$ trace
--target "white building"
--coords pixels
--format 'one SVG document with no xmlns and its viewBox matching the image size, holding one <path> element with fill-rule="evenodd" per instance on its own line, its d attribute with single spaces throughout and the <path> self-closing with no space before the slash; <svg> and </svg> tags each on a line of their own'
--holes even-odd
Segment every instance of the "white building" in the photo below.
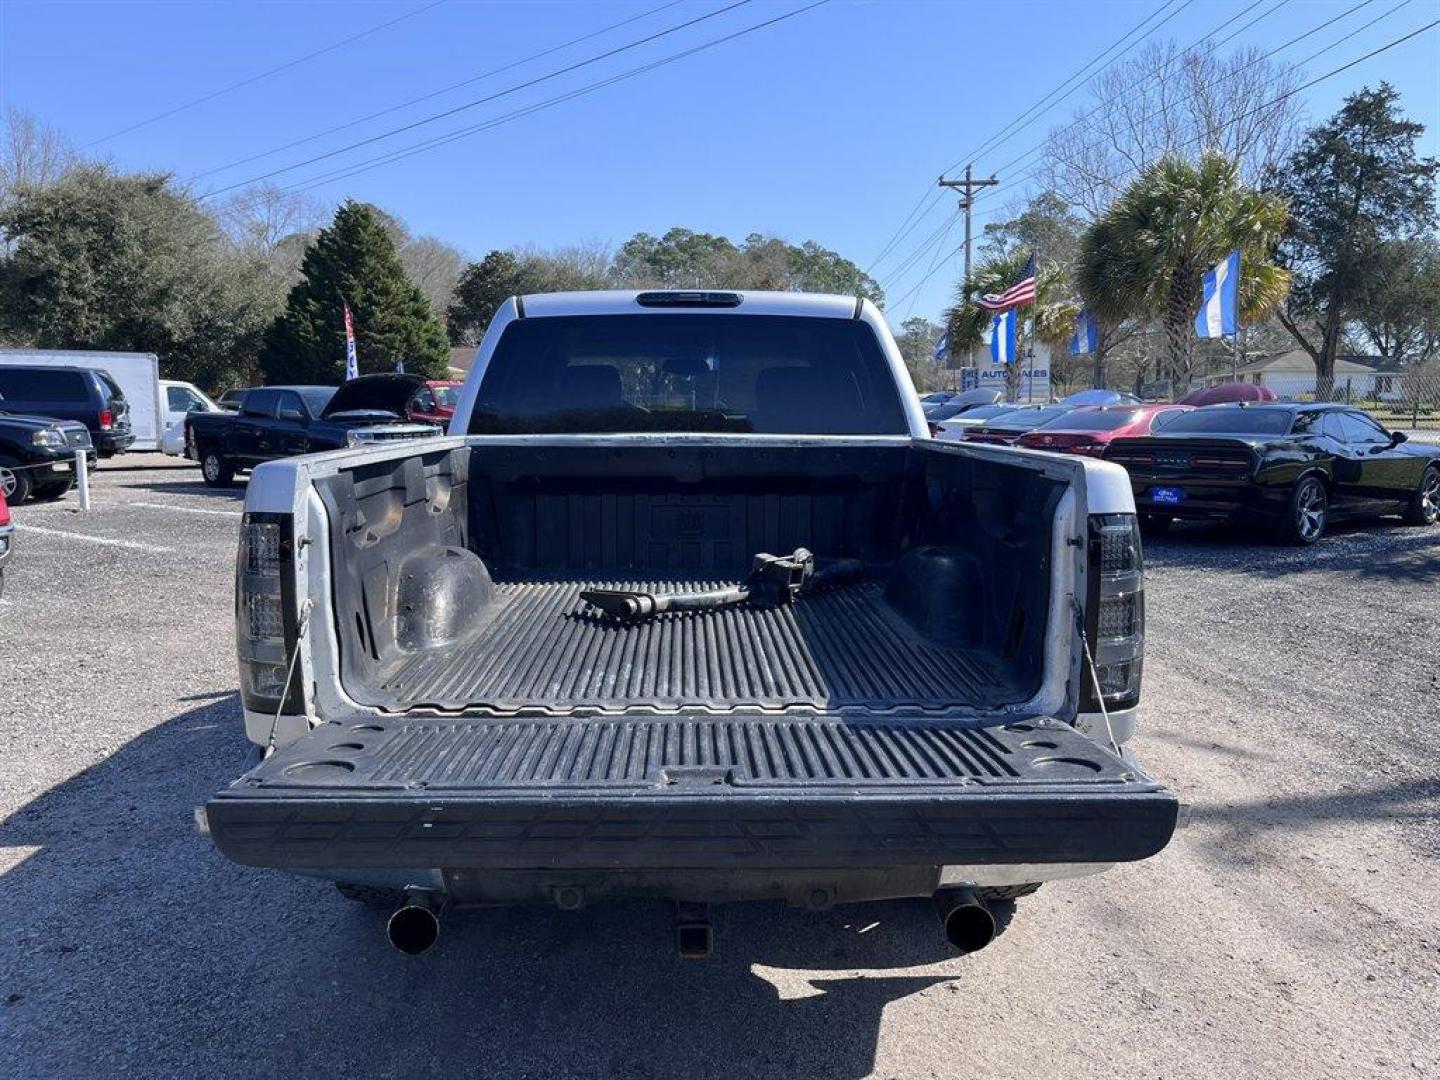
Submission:
<svg viewBox="0 0 1440 1080">
<path fill-rule="evenodd" d="M 1316 383 L 1316 373 L 1313 358 L 1301 348 L 1238 368 L 1237 374 L 1240 381 L 1267 386 L 1281 399 L 1314 398 Z M 1391 373 L 1383 372 L 1357 360 L 1373 358 L 1353 358 L 1341 356 L 1335 359 L 1334 380 L 1334 395 L 1342 401 L 1376 397 L 1387 400 L 1400 395 L 1399 378 Z M 1206 382 L 1212 385 L 1232 380 L 1227 373 L 1208 377 Z"/>
</svg>

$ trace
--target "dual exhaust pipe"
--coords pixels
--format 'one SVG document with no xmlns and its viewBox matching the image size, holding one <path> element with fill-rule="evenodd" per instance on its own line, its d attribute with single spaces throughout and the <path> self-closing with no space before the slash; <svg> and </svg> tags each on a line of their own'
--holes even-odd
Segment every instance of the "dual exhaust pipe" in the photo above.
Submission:
<svg viewBox="0 0 1440 1080">
<path fill-rule="evenodd" d="M 946 940 L 961 954 L 977 952 L 991 943 L 996 935 L 997 925 L 993 914 L 977 890 L 969 886 L 938 890 L 933 898 L 943 929 Z"/>
<path fill-rule="evenodd" d="M 946 940 L 961 954 L 977 952 L 993 942 L 997 929 L 994 915 L 976 889 L 967 886 L 937 890 L 933 898 Z M 414 956 L 426 953 L 438 941 L 441 917 L 448 905 L 448 896 L 429 890 L 408 890 L 406 902 L 389 917 L 386 930 L 388 941 L 400 952 Z M 713 933 L 707 906 L 699 904 L 676 904 L 676 946 L 682 958 L 707 958 L 713 950 Z"/>
<path fill-rule="evenodd" d="M 448 905 L 448 895 L 430 890 L 406 889 L 406 902 L 391 915 L 386 926 L 387 937 L 392 946 L 402 953 L 414 956 L 426 953 L 438 940 L 440 929 L 440 918 Z"/>
</svg>

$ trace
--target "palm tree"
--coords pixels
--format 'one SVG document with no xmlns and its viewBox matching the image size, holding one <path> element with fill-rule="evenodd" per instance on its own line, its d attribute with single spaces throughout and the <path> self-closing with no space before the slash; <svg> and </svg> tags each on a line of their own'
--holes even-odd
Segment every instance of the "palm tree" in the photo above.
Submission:
<svg viewBox="0 0 1440 1080">
<path fill-rule="evenodd" d="M 1217 151 L 1208 151 L 1195 163 L 1170 155 L 1147 167 L 1082 236 L 1076 278 L 1087 308 L 1111 323 L 1130 317 L 1162 320 L 1166 334 L 1169 369 L 1178 393 L 1188 388 L 1194 373 L 1194 318 L 1201 303 L 1201 275 L 1235 249 L 1241 251 L 1240 314 L 1245 324 L 1261 320 L 1276 310 L 1288 291 L 1289 274 L 1271 259 L 1285 226 L 1288 210 L 1283 199 L 1242 185 L 1236 163 Z"/>
<path fill-rule="evenodd" d="M 1066 274 L 1057 263 L 1044 263 L 1037 266 L 1035 303 L 1020 309 L 1017 323 L 1016 346 L 1017 361 L 1009 365 L 1006 372 L 1006 397 L 1013 402 L 1018 399 L 1023 370 L 1019 357 L 1023 357 L 1027 340 L 1042 341 L 1054 348 L 1063 345 L 1073 333 L 1077 306 L 1069 299 Z M 987 259 L 976 268 L 968 287 L 962 282 L 955 304 L 945 314 L 952 354 L 980 346 L 994 314 L 974 304 L 975 297 L 1001 293 L 1019 278 L 1029 258 L 1027 251 L 1019 250 L 1010 254 Z"/>
</svg>

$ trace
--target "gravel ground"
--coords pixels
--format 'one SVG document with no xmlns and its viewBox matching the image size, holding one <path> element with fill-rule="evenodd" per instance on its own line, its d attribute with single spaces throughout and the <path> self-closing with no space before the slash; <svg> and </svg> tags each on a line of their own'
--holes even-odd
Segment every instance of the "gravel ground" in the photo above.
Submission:
<svg viewBox="0 0 1440 1080">
<path fill-rule="evenodd" d="M 963 959 L 946 954 L 927 903 L 891 903 L 813 914 L 749 905 L 722 912 L 712 962 L 679 962 L 662 905 L 618 904 L 571 913 L 525 909 L 456 914 L 430 956 L 406 959 L 384 943 L 381 914 L 342 900 L 327 884 L 230 865 L 192 827 L 192 809 L 237 773 L 244 752 L 231 641 L 232 570 L 240 494 L 207 492 L 194 469 L 150 461 L 143 468 L 102 468 L 88 518 L 68 503 L 20 508 L 18 550 L 0 609 L 0 1075 L 29 1078 L 94 1076 L 195 1077 L 483 1075 L 513 1077 L 1297 1077 L 1440 1076 L 1439 788 L 1434 730 L 1440 715 L 1440 532 L 1381 524 L 1347 529 L 1307 552 L 1273 548 L 1249 533 L 1182 529 L 1149 550 L 1149 649 L 1140 760 L 1195 805 L 1195 822 L 1159 858 L 1086 881 L 1059 883 L 1000 911 L 1005 931 L 988 951 Z"/>
</svg>

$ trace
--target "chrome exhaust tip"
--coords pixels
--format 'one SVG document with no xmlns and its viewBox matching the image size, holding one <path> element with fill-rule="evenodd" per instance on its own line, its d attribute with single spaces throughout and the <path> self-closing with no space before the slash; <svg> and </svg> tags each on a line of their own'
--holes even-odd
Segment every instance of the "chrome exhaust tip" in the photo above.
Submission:
<svg viewBox="0 0 1440 1080">
<path fill-rule="evenodd" d="M 981 896 L 974 888 L 968 886 L 937 891 L 934 895 L 934 901 L 948 942 L 962 954 L 977 952 L 991 943 L 996 935 L 996 923 L 993 915 Z"/>
</svg>

